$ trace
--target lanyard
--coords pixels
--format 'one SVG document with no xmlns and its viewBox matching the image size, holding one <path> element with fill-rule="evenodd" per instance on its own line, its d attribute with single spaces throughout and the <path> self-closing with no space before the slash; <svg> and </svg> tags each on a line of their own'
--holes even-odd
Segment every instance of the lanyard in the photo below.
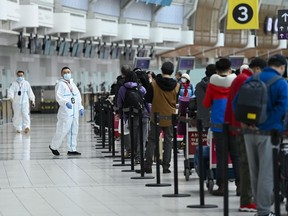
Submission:
<svg viewBox="0 0 288 216">
<path fill-rule="evenodd" d="M 64 81 L 68 87 L 72 95 L 74 95 L 73 92 L 73 88 L 70 83 L 69 83 L 66 81 Z"/>
</svg>

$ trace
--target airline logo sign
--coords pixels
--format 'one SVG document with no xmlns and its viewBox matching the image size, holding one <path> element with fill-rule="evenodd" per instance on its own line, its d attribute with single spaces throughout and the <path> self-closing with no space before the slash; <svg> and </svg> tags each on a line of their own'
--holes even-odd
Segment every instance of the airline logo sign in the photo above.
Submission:
<svg viewBox="0 0 288 216">
<path fill-rule="evenodd" d="M 228 0 L 228 12 L 227 29 L 230 30 L 253 29 L 259 29 L 258 10 L 258 0 Z"/>
<path fill-rule="evenodd" d="M 288 39 L 288 10 L 278 10 L 278 39 L 280 40 L 284 40 Z"/>
</svg>

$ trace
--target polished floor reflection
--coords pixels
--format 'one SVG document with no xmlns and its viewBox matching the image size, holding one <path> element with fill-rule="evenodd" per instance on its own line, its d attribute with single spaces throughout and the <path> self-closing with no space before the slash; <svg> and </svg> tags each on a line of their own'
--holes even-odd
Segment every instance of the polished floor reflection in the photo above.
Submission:
<svg viewBox="0 0 288 216">
<path fill-rule="evenodd" d="M 191 194 L 191 197 L 179 198 L 166 198 L 161 195 L 174 193 L 173 182 L 173 174 L 161 174 L 161 183 L 171 183 L 172 187 L 145 187 L 146 183 L 155 183 L 156 179 L 130 179 L 138 174 L 130 172 L 120 172 L 130 167 L 112 166 L 114 158 L 103 157 L 109 155 L 94 147 L 97 142 L 90 123 L 87 123 L 88 115 L 81 119 L 78 140 L 78 149 L 83 155 L 75 157 L 66 156 L 67 150 L 64 144 L 60 150 L 61 157 L 54 157 L 48 147 L 54 133 L 56 124 L 56 114 L 31 114 L 32 123 L 30 134 L 16 134 L 11 123 L 0 125 L 0 216 L 32 216 L 40 216 L 44 215 L 51 216 L 57 215 L 66 216 L 144 216 L 206 216 L 210 215 L 217 216 L 223 215 L 223 198 L 210 196 L 205 187 L 205 204 L 217 204 L 218 208 L 209 209 L 203 208 L 190 209 L 185 206 L 200 204 L 199 193 L 199 181 L 197 176 L 194 172 L 189 181 L 185 181 L 183 174 L 183 153 L 179 152 L 179 193 Z M 229 185 L 229 215 L 235 216 L 242 215 L 252 216 L 254 213 L 238 213 L 239 199 L 236 195 L 234 183 L 232 181 Z M 155 175 L 155 166 L 151 175 Z M 284 216 L 284 205 L 282 205 L 282 211 Z M 118 142 L 115 147 L 119 148 Z"/>
</svg>

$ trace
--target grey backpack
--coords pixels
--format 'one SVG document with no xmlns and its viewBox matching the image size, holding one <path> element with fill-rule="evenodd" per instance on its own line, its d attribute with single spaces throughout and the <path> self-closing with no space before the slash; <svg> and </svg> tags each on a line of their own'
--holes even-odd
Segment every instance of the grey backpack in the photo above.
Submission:
<svg viewBox="0 0 288 216">
<path fill-rule="evenodd" d="M 243 84 L 240 88 L 238 92 L 238 98 L 236 102 L 235 113 L 236 120 L 243 123 L 250 125 L 257 125 L 262 123 L 266 121 L 267 117 L 267 109 L 268 97 L 269 87 L 277 81 L 283 77 L 279 76 L 275 76 L 266 82 L 266 83 L 260 80 L 260 73 L 258 73 L 253 75 L 251 79 Z"/>
</svg>

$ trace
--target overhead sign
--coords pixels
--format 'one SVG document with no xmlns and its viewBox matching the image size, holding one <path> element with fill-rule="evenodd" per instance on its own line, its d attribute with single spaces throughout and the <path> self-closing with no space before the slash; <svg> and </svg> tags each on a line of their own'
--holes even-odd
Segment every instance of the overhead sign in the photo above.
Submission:
<svg viewBox="0 0 288 216">
<path fill-rule="evenodd" d="M 259 27 L 258 12 L 258 0 L 228 0 L 228 12 L 227 29 L 230 30 L 253 29 L 258 29 Z"/>
<path fill-rule="evenodd" d="M 284 40 L 288 39 L 288 10 L 278 10 L 278 39 L 280 40 Z"/>
</svg>

